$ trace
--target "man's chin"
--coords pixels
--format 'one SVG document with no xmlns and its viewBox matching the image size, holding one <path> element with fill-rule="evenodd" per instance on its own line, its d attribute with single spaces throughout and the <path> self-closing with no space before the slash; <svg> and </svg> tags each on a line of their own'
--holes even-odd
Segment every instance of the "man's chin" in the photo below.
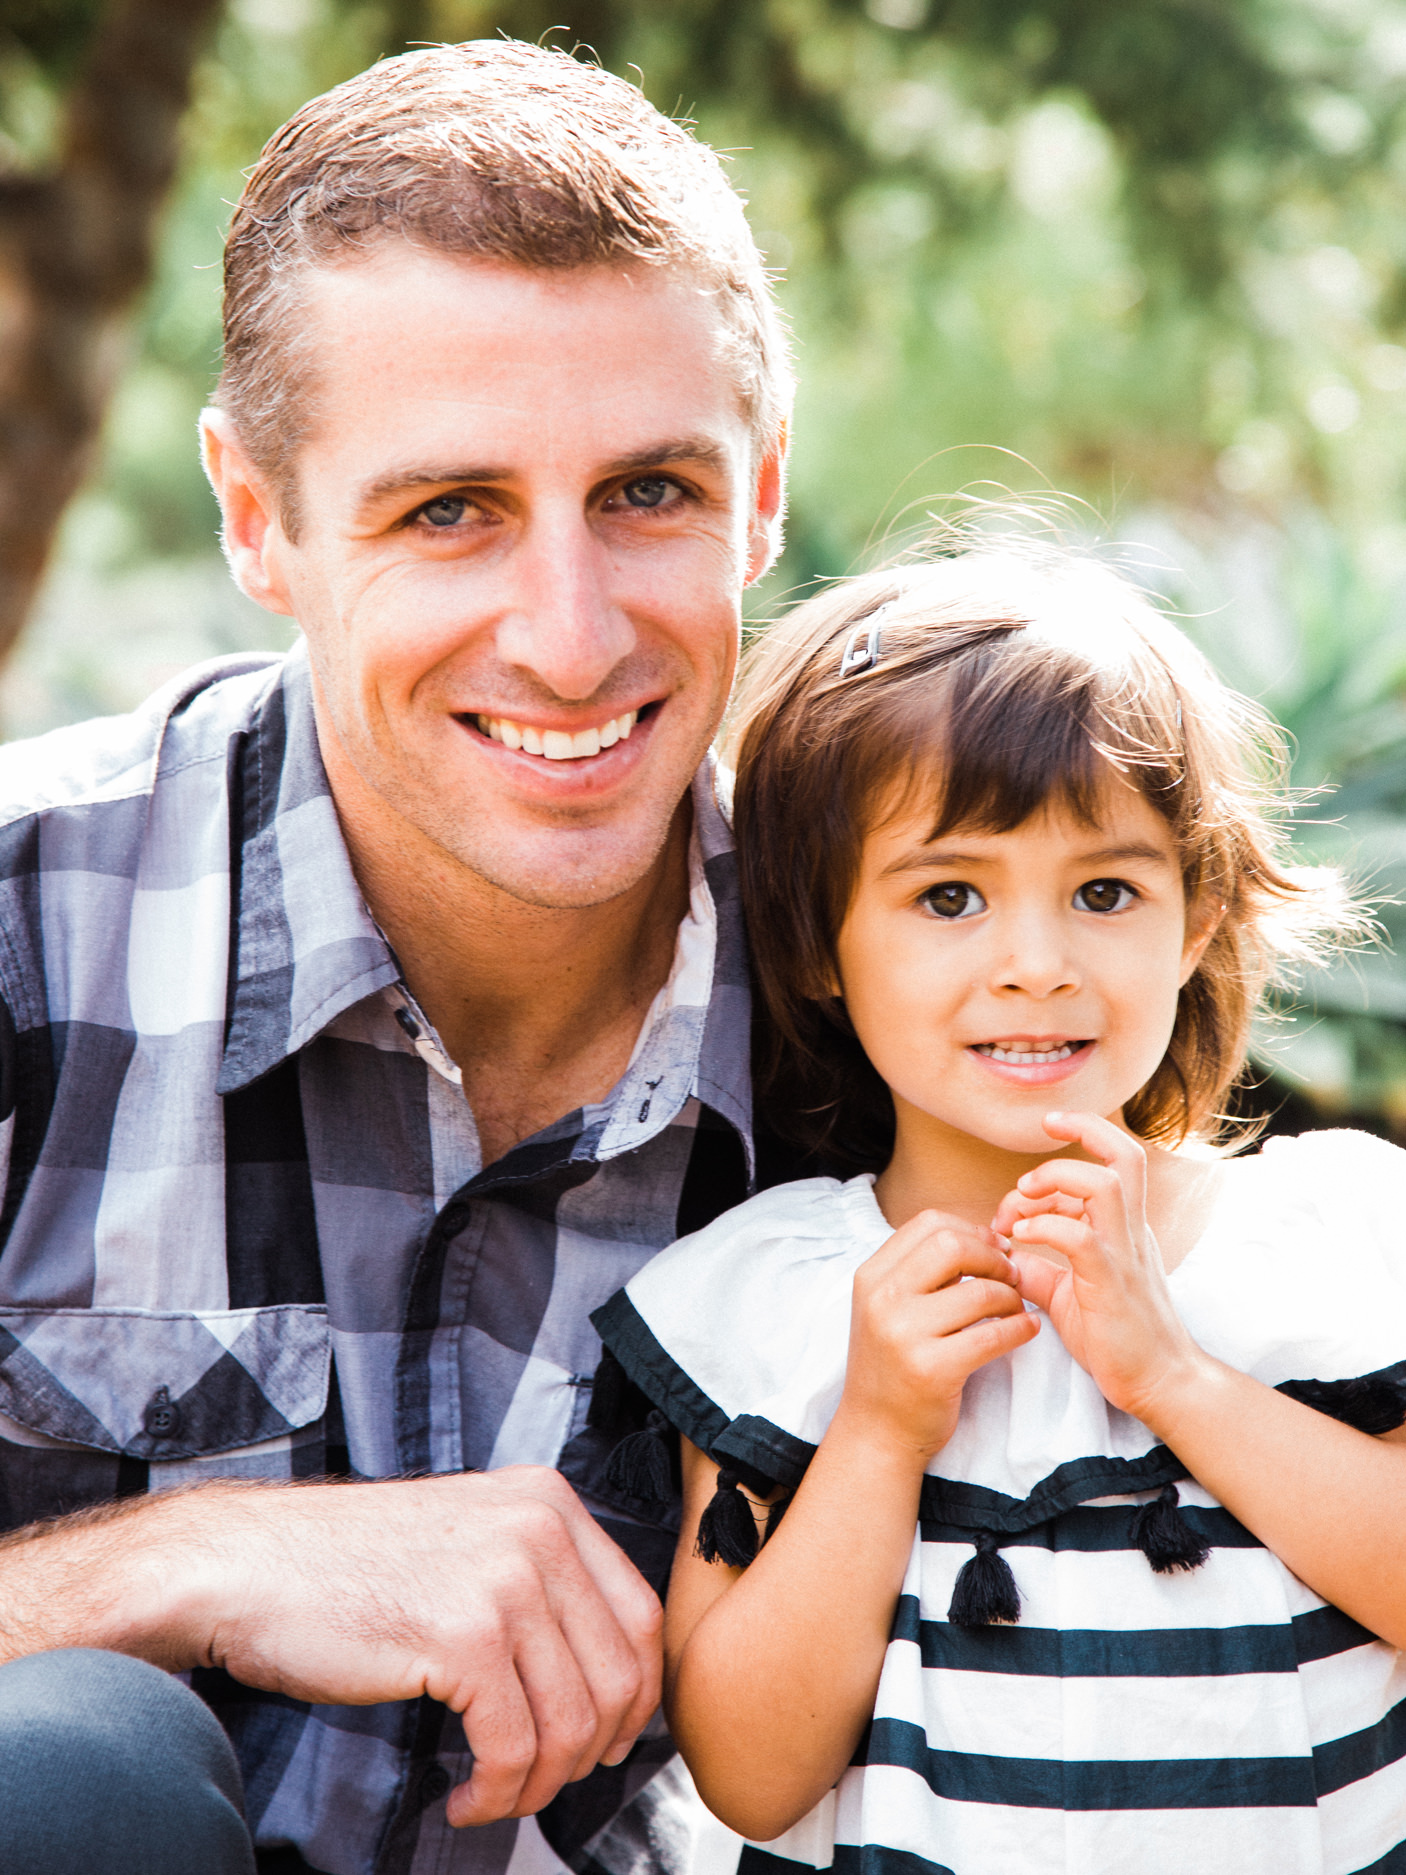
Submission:
<svg viewBox="0 0 1406 1875">
<path fill-rule="evenodd" d="M 452 834 L 439 842 L 461 866 L 488 887 L 517 903 L 546 911 L 581 911 L 608 904 L 626 896 L 654 871 L 665 848 L 678 811 L 647 825 L 576 832 L 555 831 L 516 841 L 509 839 L 468 840 Z"/>
</svg>

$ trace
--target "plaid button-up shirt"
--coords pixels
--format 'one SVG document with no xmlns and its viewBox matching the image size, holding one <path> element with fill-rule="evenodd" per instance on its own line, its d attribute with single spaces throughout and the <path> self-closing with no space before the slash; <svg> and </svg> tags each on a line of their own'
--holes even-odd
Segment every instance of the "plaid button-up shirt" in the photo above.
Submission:
<svg viewBox="0 0 1406 1875">
<path fill-rule="evenodd" d="M 318 750 L 304 655 L 202 666 L 134 713 L 0 749 L 0 1524 L 8 1528 L 88 1504 L 213 1478 L 385 1477 L 532 1462 L 559 1467 L 656 1586 L 663 1586 L 674 1537 L 667 1523 L 609 1496 L 603 1438 L 585 1423 L 599 1343 L 586 1318 L 657 1249 L 744 1195 L 749 1152 L 748 995 L 730 835 L 705 772 L 695 785 L 690 899 L 669 981 L 656 998 L 627 1071 L 603 1103 L 573 1112 L 485 1168 L 457 1075 L 410 996 L 352 875 Z M 363 1708 L 310 1707 L 201 1670 L 192 1679 L 236 1741 L 262 1865 L 381 1875 L 533 1875 L 559 1868 L 666 1869 L 670 1831 L 643 1786 L 669 1753 L 662 1734 L 642 1742 L 630 1764 L 569 1787 L 538 1821 L 451 1832 L 441 1799 L 470 1766 L 460 1721 L 431 1701 Z"/>
</svg>

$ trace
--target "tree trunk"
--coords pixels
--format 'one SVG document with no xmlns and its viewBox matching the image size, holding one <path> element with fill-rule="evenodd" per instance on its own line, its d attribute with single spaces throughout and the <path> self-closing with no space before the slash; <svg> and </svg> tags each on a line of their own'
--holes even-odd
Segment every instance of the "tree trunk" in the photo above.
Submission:
<svg viewBox="0 0 1406 1875">
<path fill-rule="evenodd" d="M 110 0 L 67 101 L 59 159 L 47 174 L 0 176 L 0 660 L 10 652 L 35 597 L 63 511 L 89 469 L 104 415 L 124 359 L 127 317 L 151 274 L 157 218 L 177 169 L 180 121 L 189 98 L 193 67 L 223 0 Z"/>
</svg>

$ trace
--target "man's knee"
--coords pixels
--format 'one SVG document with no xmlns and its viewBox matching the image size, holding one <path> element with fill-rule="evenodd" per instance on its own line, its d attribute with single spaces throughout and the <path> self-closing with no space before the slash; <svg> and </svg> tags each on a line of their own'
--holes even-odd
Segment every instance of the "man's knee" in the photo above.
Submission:
<svg viewBox="0 0 1406 1875">
<path fill-rule="evenodd" d="M 37 1654 L 0 1665 L 0 1818 L 6 1875 L 88 1875 L 96 1867 L 108 1875 L 206 1875 L 253 1875 L 253 1855 L 243 1818 L 239 1772 L 229 1741 L 204 1704 L 184 1685 L 152 1666 L 125 1656 L 86 1649 Z"/>
</svg>

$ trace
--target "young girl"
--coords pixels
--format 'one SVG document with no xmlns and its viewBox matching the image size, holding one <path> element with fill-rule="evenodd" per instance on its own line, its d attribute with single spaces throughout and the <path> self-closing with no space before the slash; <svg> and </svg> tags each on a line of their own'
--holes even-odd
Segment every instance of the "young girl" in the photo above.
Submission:
<svg viewBox="0 0 1406 1875">
<path fill-rule="evenodd" d="M 737 831 L 758 980 L 770 1024 L 769 1093 L 808 1144 L 860 1173 L 771 1189 L 662 1254 L 596 1316 L 608 1349 L 657 1411 L 616 1453 L 615 1475 L 643 1496 L 666 1416 L 683 1434 L 684 1523 L 666 1612 L 667 1714 L 706 1803 L 748 1840 L 742 1874 L 835 1868 L 849 1875 L 1357 1875 L 1406 1869 L 1406 1523 L 1406 1154 L 1359 1133 L 1315 1133 L 1233 1160 L 1212 1149 L 1219 1106 L 1243 1065 L 1252 1007 L 1276 963 L 1354 925 L 1336 880 L 1285 866 L 1278 852 L 1272 732 L 1132 588 L 1105 568 L 1050 551 L 979 545 L 927 565 L 867 576 L 810 601 L 764 639 L 749 673 L 737 736 Z"/>
</svg>

